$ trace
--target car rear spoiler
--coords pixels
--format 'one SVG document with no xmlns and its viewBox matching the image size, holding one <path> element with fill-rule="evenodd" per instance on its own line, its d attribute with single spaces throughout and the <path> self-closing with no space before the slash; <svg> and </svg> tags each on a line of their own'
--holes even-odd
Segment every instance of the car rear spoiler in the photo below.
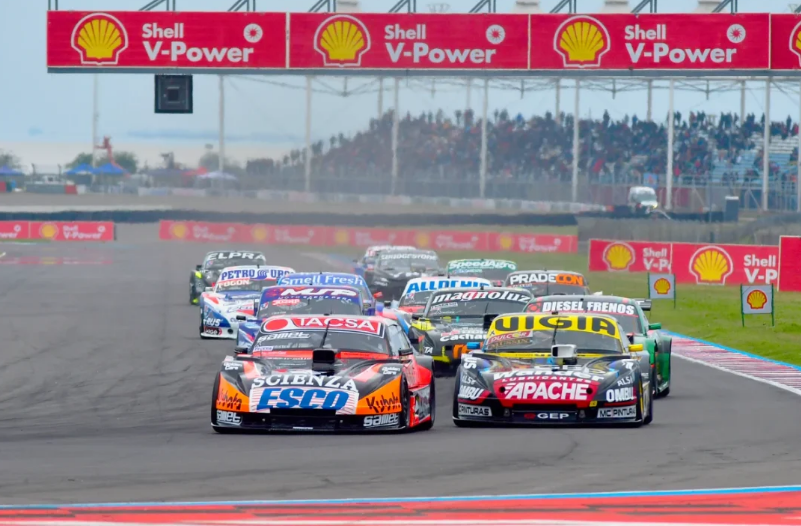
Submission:
<svg viewBox="0 0 801 526">
<path fill-rule="evenodd" d="M 651 311 L 652 303 L 653 302 L 649 299 L 637 299 L 633 300 L 636 301 L 643 311 Z"/>
<path fill-rule="evenodd" d="M 332 349 L 314 349 L 312 355 L 312 371 L 328 374 L 332 374 L 336 371 L 334 365 L 337 359 L 336 355 L 338 353 Z"/>
</svg>

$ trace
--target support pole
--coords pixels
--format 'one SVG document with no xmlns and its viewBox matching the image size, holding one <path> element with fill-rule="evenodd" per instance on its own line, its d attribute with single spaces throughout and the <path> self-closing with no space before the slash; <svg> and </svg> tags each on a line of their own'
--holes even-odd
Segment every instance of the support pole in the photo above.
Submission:
<svg viewBox="0 0 801 526">
<path fill-rule="evenodd" d="M 484 93 L 482 115 L 481 140 L 480 157 L 480 170 L 479 174 L 480 192 L 480 198 L 484 199 L 485 197 L 486 178 L 487 168 L 487 129 L 488 109 L 489 87 L 489 79 L 485 77 L 484 84 Z"/>
<path fill-rule="evenodd" d="M 667 211 L 672 211 L 672 202 L 673 178 L 673 163 L 674 137 L 675 133 L 674 128 L 674 86 L 675 82 L 672 78 L 669 82 L 669 107 L 667 141 L 666 180 L 666 186 L 665 207 Z"/>
<path fill-rule="evenodd" d="M 378 98 L 378 119 L 381 119 L 383 112 L 383 105 L 384 85 L 384 81 L 383 77 L 379 77 Z"/>
<path fill-rule="evenodd" d="M 555 82 L 555 120 L 557 124 L 561 124 L 560 114 L 561 110 L 561 79 L 556 77 Z"/>
<path fill-rule="evenodd" d="M 740 96 L 740 118 L 741 126 L 746 117 L 745 109 L 746 105 L 746 80 L 741 81 Z"/>
<path fill-rule="evenodd" d="M 391 194 L 395 196 L 398 173 L 398 151 L 399 129 L 399 91 L 400 79 L 396 77 L 394 80 L 394 102 L 393 117 L 392 140 L 391 149 L 392 147 L 391 187 Z"/>
<path fill-rule="evenodd" d="M 653 85 L 653 80 L 649 79 L 647 82 L 647 109 L 646 122 L 652 122 L 652 107 Z"/>
<path fill-rule="evenodd" d="M 305 168 L 305 192 L 311 192 L 312 140 L 311 136 L 312 132 L 312 76 L 307 76 L 306 89 L 306 145 Z"/>
<path fill-rule="evenodd" d="M 219 75 L 219 119 L 218 130 L 219 134 L 218 141 L 218 171 L 222 173 L 224 170 L 225 149 L 224 132 L 225 110 L 224 79 L 224 75 Z"/>
<path fill-rule="evenodd" d="M 768 210 L 768 179 L 770 166 L 769 155 L 770 133 L 770 79 L 767 78 L 765 88 L 765 100 L 764 123 L 763 158 L 762 191 L 762 211 L 765 212 Z"/>
<path fill-rule="evenodd" d="M 574 123 L 573 138 L 573 153 L 572 176 L 572 202 L 578 202 L 578 185 L 579 163 L 579 156 L 580 152 L 579 143 L 580 138 L 579 130 L 580 94 L 580 80 L 576 78 L 575 83 Z"/>
<path fill-rule="evenodd" d="M 98 106 L 98 96 L 99 98 L 98 90 L 99 78 L 96 73 L 93 77 L 93 94 L 92 127 L 92 146 L 90 151 L 91 153 L 92 167 L 97 167 L 96 156 L 96 151 L 98 144 L 98 136 L 97 138 L 99 117 Z"/>
<path fill-rule="evenodd" d="M 472 80 L 473 79 L 470 78 L 466 79 L 467 90 L 466 88 L 466 105 L 465 110 L 471 109 L 472 103 L 471 98 L 472 92 L 471 94 L 472 88 Z"/>
</svg>

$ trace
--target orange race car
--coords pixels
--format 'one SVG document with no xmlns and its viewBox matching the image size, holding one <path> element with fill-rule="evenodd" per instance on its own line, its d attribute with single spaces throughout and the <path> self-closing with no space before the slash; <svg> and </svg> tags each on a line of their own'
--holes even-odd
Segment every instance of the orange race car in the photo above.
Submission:
<svg viewBox="0 0 801 526">
<path fill-rule="evenodd" d="M 211 406 L 211 425 L 216 432 L 251 430 L 300 431 L 337 431 L 431 429 L 435 416 L 435 390 L 432 358 L 419 355 L 397 321 L 375 316 L 280 315 L 264 320 L 250 348 L 245 352 L 226 357 L 215 380 Z"/>
</svg>

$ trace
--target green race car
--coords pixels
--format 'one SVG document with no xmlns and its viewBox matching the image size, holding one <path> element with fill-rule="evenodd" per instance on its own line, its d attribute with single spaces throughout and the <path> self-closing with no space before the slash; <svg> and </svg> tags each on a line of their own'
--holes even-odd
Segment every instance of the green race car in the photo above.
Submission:
<svg viewBox="0 0 801 526">
<path fill-rule="evenodd" d="M 672 337 L 662 332 L 660 323 L 650 323 L 644 311 L 650 311 L 650 300 L 637 300 L 618 296 L 598 295 L 552 295 L 534 298 L 526 307 L 527 312 L 559 314 L 582 312 L 613 315 L 626 332 L 631 343 L 642 344 L 649 354 L 655 376 L 656 396 L 665 397 L 670 393 Z"/>
</svg>

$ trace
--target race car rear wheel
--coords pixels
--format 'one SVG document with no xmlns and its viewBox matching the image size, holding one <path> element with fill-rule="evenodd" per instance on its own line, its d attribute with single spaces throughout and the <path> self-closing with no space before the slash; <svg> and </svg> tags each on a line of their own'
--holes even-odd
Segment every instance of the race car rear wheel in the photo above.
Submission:
<svg viewBox="0 0 801 526">
<path fill-rule="evenodd" d="M 656 387 L 656 367 L 652 367 L 650 379 L 649 384 L 648 409 L 647 416 L 643 419 L 643 424 L 647 425 L 651 423 L 653 419 L 653 402 L 657 392 Z"/>
<path fill-rule="evenodd" d="M 433 426 L 435 422 L 436 408 L 435 383 L 432 378 L 430 386 L 430 402 L 429 400 L 431 415 L 430 420 L 420 425 L 417 429 L 423 431 L 430 430 Z"/>
<path fill-rule="evenodd" d="M 406 376 L 401 376 L 401 397 L 402 410 L 400 416 L 400 424 L 403 430 L 407 430 L 410 428 L 411 416 L 410 409 L 411 401 L 411 397 Z"/>
</svg>

